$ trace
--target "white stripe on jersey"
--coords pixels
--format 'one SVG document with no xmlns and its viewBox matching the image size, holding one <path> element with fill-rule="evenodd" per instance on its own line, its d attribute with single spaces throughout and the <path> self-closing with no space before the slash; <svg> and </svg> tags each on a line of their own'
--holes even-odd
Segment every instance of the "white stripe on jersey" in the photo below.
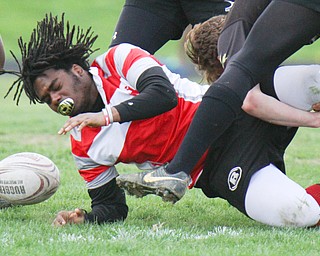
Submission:
<svg viewBox="0 0 320 256">
<path fill-rule="evenodd" d="M 113 166 L 106 171 L 105 171 L 98 176 L 92 181 L 90 182 L 86 182 L 86 185 L 87 189 L 94 189 L 99 187 L 107 183 L 113 179 L 114 178 L 118 176 L 118 173 L 115 167 Z"/>
<path fill-rule="evenodd" d="M 163 69 L 170 81 L 174 86 L 176 93 L 177 91 L 178 97 L 179 97 L 191 102 L 197 102 L 201 101 L 203 96 L 208 89 L 210 85 L 200 85 L 197 83 L 193 82 L 186 78 L 181 78 L 180 75 L 171 72 L 166 66 L 162 66 Z"/>
<path fill-rule="evenodd" d="M 100 76 L 98 74 L 98 68 L 94 67 L 91 67 L 89 71 L 92 75 L 94 82 L 101 97 L 105 105 L 109 105 L 108 104 L 105 93 L 103 89 L 102 82 Z M 106 68 L 108 71 L 107 67 Z"/>
<path fill-rule="evenodd" d="M 127 75 L 127 80 L 131 86 L 133 86 L 136 90 L 137 81 L 141 74 L 148 69 L 152 67 L 160 66 L 155 60 L 148 57 L 144 58 L 142 58 L 136 61 L 129 69 Z"/>
<path fill-rule="evenodd" d="M 105 77 L 107 77 L 111 76 L 111 73 L 109 69 L 106 64 L 105 59 L 108 53 L 109 52 L 105 52 L 105 53 L 99 56 L 94 60 L 99 63 L 100 67 L 101 67 L 105 74 Z M 92 70 L 92 67 L 91 68 Z"/>
<path fill-rule="evenodd" d="M 128 55 L 133 48 L 137 48 L 129 44 L 124 43 L 117 46 L 117 47 L 114 54 L 114 61 L 117 72 L 120 76 L 124 78 L 125 77 L 122 71 L 123 69 L 123 65 L 125 62 Z"/>
<path fill-rule="evenodd" d="M 92 144 L 88 152 L 88 154 L 92 160 L 102 165 L 111 166 L 115 164 L 123 148 L 125 141 L 127 132 L 130 126 L 131 122 L 126 122 L 121 124 L 116 122 L 108 126 L 104 126 L 94 139 Z"/>
</svg>

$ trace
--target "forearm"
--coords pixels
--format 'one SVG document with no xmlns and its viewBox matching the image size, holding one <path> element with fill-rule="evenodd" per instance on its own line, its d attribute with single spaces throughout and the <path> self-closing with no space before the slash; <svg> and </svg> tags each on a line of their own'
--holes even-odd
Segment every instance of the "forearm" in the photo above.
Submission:
<svg viewBox="0 0 320 256">
<path fill-rule="evenodd" d="M 261 92 L 258 86 L 255 86 L 247 95 L 242 106 L 242 109 L 249 114 L 265 121 L 268 122 L 279 125 L 297 127 L 311 127 L 316 128 L 320 127 L 320 114 L 318 113 L 307 112 L 302 110 L 297 109 L 279 101 L 276 99 Z"/>
<path fill-rule="evenodd" d="M 128 209 L 126 205 L 120 204 L 104 204 L 102 203 L 93 207 L 91 212 L 85 214 L 85 222 L 101 224 L 104 223 L 110 223 L 118 221 L 123 221 L 127 216 L 127 211 Z"/>
<path fill-rule="evenodd" d="M 100 224 L 102 223 L 106 223 L 124 220 L 127 216 L 128 211 L 128 207 L 126 203 L 124 191 L 117 186 L 114 178 L 108 183 L 96 189 L 90 190 L 88 191 L 92 201 L 91 205 L 92 211 L 86 214 L 85 215 L 85 221 L 87 222 Z"/>
</svg>

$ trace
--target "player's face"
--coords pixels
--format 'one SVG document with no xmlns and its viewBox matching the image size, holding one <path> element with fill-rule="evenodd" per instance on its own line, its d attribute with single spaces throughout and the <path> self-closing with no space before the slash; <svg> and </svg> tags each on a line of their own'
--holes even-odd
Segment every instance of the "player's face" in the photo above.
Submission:
<svg viewBox="0 0 320 256">
<path fill-rule="evenodd" d="M 78 114 L 86 112 L 90 112 L 94 105 L 96 101 L 98 96 L 98 92 L 92 78 L 89 73 L 84 70 L 78 65 L 73 65 L 72 69 L 68 73 L 64 70 L 60 70 L 50 69 L 46 70 L 43 74 L 36 79 L 33 85 L 36 93 L 40 100 L 48 105 L 53 111 L 58 112 L 58 107 L 61 102 L 67 98 L 71 98 L 74 102 L 74 107 L 70 115 L 70 116 L 74 116 Z"/>
</svg>

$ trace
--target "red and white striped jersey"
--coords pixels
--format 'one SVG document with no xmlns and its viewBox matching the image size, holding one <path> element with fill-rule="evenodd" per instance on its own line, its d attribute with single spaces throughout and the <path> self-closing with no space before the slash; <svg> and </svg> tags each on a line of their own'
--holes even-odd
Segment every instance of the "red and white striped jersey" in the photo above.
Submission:
<svg viewBox="0 0 320 256">
<path fill-rule="evenodd" d="M 72 152 L 79 172 L 86 182 L 89 189 L 98 188 L 118 175 L 115 166 L 118 163 L 136 164 L 141 170 L 152 169 L 172 160 L 187 131 L 195 112 L 201 101 L 202 97 L 208 88 L 208 85 L 200 85 L 171 72 L 151 55 L 142 49 L 129 44 L 121 44 L 110 49 L 105 53 L 95 59 L 90 68 L 90 72 L 104 103 L 114 106 L 139 94 L 136 88 L 136 84 L 140 75 L 149 68 L 157 66 L 162 68 L 174 87 L 178 97 L 178 105 L 169 111 L 151 118 L 121 123 L 114 122 L 110 125 L 96 128 L 86 127 L 80 132 L 75 129 L 71 131 Z M 201 160 L 193 173 L 195 179 L 201 172 L 203 164 Z"/>
</svg>

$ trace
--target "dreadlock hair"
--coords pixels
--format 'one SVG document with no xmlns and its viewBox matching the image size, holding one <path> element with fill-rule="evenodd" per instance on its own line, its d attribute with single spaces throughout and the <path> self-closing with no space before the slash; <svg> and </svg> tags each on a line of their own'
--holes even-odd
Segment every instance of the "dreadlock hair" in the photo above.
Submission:
<svg viewBox="0 0 320 256">
<path fill-rule="evenodd" d="M 18 76 L 9 89 L 5 96 L 6 98 L 15 86 L 16 90 L 13 99 L 18 105 L 23 89 L 30 100 L 30 104 L 42 103 L 36 94 L 33 85 L 35 79 L 45 71 L 52 68 L 57 70 L 63 69 L 69 72 L 73 64 L 77 64 L 85 70 L 89 71 L 89 66 L 88 59 L 90 55 L 99 49 L 90 50 L 98 36 L 91 32 L 91 27 L 85 31 L 79 27 L 71 26 L 67 20 L 65 32 L 64 13 L 61 16 L 61 21 L 59 21 L 57 16 L 53 16 L 50 12 L 49 17 L 47 13 L 45 18 L 37 24 L 37 28 L 32 31 L 29 43 L 23 41 L 22 36 L 18 40 L 18 44 L 21 52 L 22 60 L 21 65 L 12 51 L 10 51 L 18 66 L 19 72 L 13 71 L 0 70 L 0 75 L 6 73 Z"/>
<path fill-rule="evenodd" d="M 204 22 L 199 24 L 195 25 L 193 29 L 189 31 L 186 37 L 186 41 L 184 45 L 185 50 L 187 55 L 196 66 L 199 71 L 203 73 L 205 80 L 210 83 L 216 80 L 223 72 L 223 68 L 218 58 L 217 48 L 218 38 L 222 30 L 224 23 L 225 19 L 225 15 L 218 15 L 220 16 L 215 16 Z"/>
</svg>

